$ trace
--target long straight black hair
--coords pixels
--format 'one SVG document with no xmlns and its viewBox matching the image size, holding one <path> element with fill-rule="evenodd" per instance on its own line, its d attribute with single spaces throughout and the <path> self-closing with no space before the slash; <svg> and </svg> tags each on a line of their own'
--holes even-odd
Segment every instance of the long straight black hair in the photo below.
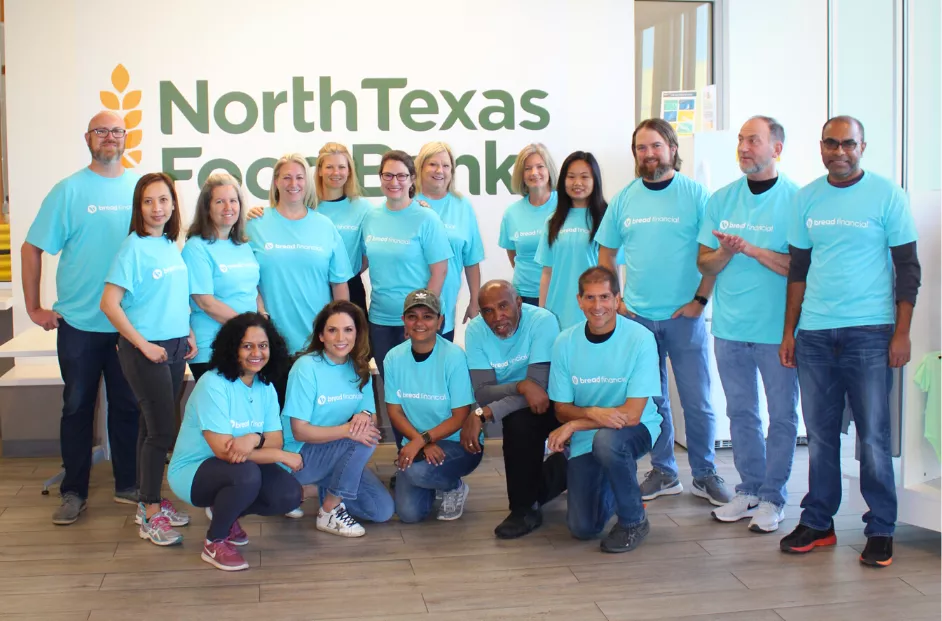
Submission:
<svg viewBox="0 0 942 621">
<path fill-rule="evenodd" d="M 590 226 L 590 241 L 594 239 L 608 205 L 603 193 L 600 168 L 596 159 L 591 152 L 575 151 L 567 157 L 560 168 L 557 184 L 557 207 L 548 225 L 548 241 L 550 245 L 554 243 L 573 205 L 572 198 L 566 193 L 565 182 L 569 168 L 575 161 L 583 161 L 587 163 L 592 171 L 593 181 L 593 190 L 587 200 L 588 217 Z"/>
</svg>

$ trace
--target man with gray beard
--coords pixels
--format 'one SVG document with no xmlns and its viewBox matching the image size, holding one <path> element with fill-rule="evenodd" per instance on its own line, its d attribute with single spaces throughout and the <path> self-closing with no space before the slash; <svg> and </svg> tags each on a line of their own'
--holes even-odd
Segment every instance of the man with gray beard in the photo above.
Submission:
<svg viewBox="0 0 942 621">
<path fill-rule="evenodd" d="M 24 301 L 30 320 L 47 330 L 57 329 L 57 356 L 64 385 L 60 443 L 65 476 L 60 486 L 61 505 L 53 514 L 53 524 L 65 525 L 75 522 L 86 507 L 92 461 L 94 411 L 100 380 L 104 374 L 108 406 L 108 434 L 111 446 L 116 502 L 137 505 L 136 452 L 139 413 L 136 400 L 122 373 L 116 353 L 117 333 L 99 307 L 106 274 L 119 247 L 129 233 L 132 199 L 139 176 L 124 169 L 121 162 L 127 134 L 122 116 L 105 110 L 92 117 L 84 137 L 92 158 L 91 164 L 56 184 L 45 198 L 21 248 Z M 61 253 L 56 274 L 57 300 L 50 311 L 41 305 L 40 290 L 43 251 L 53 255 Z"/>
</svg>

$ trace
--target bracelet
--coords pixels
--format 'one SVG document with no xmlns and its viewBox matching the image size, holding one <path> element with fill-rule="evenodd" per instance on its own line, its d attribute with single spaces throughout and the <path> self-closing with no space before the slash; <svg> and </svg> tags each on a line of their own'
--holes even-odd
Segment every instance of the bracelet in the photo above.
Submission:
<svg viewBox="0 0 942 621">
<path fill-rule="evenodd" d="M 706 306 L 708 303 L 708 298 L 705 297 L 700 295 L 695 295 L 693 299 L 695 301 L 701 304 L 702 306 Z"/>
</svg>

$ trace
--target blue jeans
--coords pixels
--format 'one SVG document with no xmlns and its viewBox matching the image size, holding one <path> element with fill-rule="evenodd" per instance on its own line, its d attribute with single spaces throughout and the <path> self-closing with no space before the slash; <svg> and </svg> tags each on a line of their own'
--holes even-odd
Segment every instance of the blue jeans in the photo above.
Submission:
<svg viewBox="0 0 942 621">
<path fill-rule="evenodd" d="M 684 416 L 689 464 L 694 478 L 698 479 L 715 473 L 715 417 L 710 400 L 710 385 L 707 343 L 707 334 L 703 317 L 693 318 L 681 317 L 659 321 L 652 321 L 637 315 L 634 320 L 649 329 L 655 336 L 660 362 L 661 396 L 653 399 L 662 418 L 660 435 L 651 451 L 652 466 L 663 473 L 675 476 L 679 473 L 673 451 L 675 439 L 669 395 L 669 382 L 666 361 L 669 356 Z"/>
<path fill-rule="evenodd" d="M 714 349 L 720 378 L 726 397 L 735 465 L 742 482 L 736 486 L 736 492 L 756 496 L 781 508 L 786 504 L 786 484 L 790 475 L 794 456 L 798 424 L 798 382 L 796 370 L 782 366 L 778 356 L 779 345 L 743 342 L 714 338 Z M 764 437 L 759 411 L 758 374 L 761 374 L 767 400 L 769 416 L 768 438 Z"/>
<path fill-rule="evenodd" d="M 618 523 L 625 527 L 633 526 L 643 521 L 646 516 L 637 477 L 637 460 L 651 450 L 651 438 L 646 426 L 639 424 L 621 429 L 602 429 L 597 432 L 593 440 L 592 452 L 570 459 L 568 463 L 568 477 L 569 494 L 567 510 L 567 523 L 572 536 L 578 539 L 589 539 L 599 536 L 614 512 L 618 517 Z"/>
<path fill-rule="evenodd" d="M 108 439 L 110 443 L 115 490 L 121 491 L 137 487 L 137 444 L 140 413 L 136 399 L 122 371 L 116 350 L 118 334 L 82 331 L 69 325 L 65 320 L 60 318 L 57 333 L 57 356 L 64 384 L 62 417 L 60 421 L 60 447 L 65 473 L 59 493 L 72 492 L 84 499 L 88 497 L 93 441 L 95 406 L 102 376 L 104 376 L 108 406 L 107 419 Z"/>
<path fill-rule="evenodd" d="M 890 419 L 889 396 L 892 379 L 889 366 L 888 347 L 894 329 L 892 325 L 874 325 L 815 331 L 799 330 L 796 339 L 796 357 L 804 418 L 809 438 L 809 490 L 802 501 L 801 524 L 819 530 L 828 530 L 841 502 L 841 428 L 846 394 L 849 399 L 861 448 L 860 490 L 870 509 L 863 515 L 866 536 L 893 536 L 897 514 L 897 500 L 890 442 Z"/>
<path fill-rule="evenodd" d="M 482 460 L 483 453 L 469 453 L 458 442 L 445 440 L 435 443 L 446 453 L 443 465 L 434 466 L 425 461 L 417 462 L 398 473 L 395 491 L 396 512 L 402 522 L 412 523 L 424 520 L 431 511 L 437 490 L 450 491 L 458 487 L 463 477 L 473 472 Z"/>
<path fill-rule="evenodd" d="M 385 522 L 391 518 L 394 508 L 391 496 L 375 474 L 367 466 L 375 448 L 347 439 L 343 439 L 321 444 L 304 443 L 300 451 L 304 467 L 293 475 L 301 485 L 314 484 L 318 486 L 321 504 L 327 492 L 342 499 L 346 508 L 355 517 L 374 522 Z"/>
</svg>

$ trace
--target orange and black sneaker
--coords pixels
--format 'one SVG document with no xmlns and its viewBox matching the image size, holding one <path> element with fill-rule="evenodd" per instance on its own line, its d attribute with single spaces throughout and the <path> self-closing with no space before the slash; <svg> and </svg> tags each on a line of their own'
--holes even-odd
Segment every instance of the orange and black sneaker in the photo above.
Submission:
<svg viewBox="0 0 942 621">
<path fill-rule="evenodd" d="M 867 566 L 876 567 L 886 567 L 892 564 L 893 544 L 893 538 L 884 536 L 872 536 L 868 538 L 866 546 L 859 558 L 860 563 Z"/>
<path fill-rule="evenodd" d="M 780 548 L 783 552 L 792 553 L 807 553 L 812 551 L 815 547 L 834 546 L 837 541 L 834 529 L 832 523 L 828 530 L 819 530 L 800 524 L 788 535 L 780 541 Z"/>
</svg>

